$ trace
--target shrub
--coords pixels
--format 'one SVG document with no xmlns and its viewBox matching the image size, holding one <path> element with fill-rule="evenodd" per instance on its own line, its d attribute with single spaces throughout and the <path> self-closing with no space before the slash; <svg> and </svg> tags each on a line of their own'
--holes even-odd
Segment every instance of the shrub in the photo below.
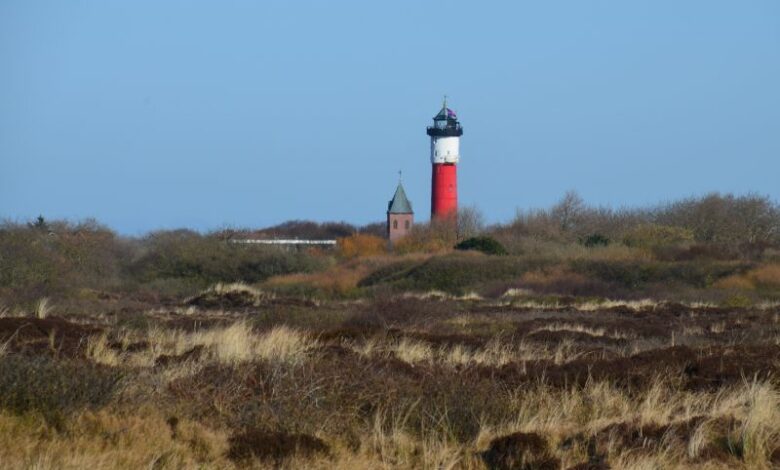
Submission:
<svg viewBox="0 0 780 470">
<path fill-rule="evenodd" d="M 487 257 L 475 254 L 470 255 L 460 254 L 434 257 L 412 268 L 404 274 L 402 278 L 392 284 L 399 288 L 413 290 L 439 290 L 456 294 L 463 294 L 468 289 L 476 289 L 490 281 L 515 279 L 530 269 L 537 269 L 547 264 L 544 260 L 524 259 L 512 257 Z"/>
<path fill-rule="evenodd" d="M 560 468 L 560 460 L 554 456 L 545 438 L 535 433 L 528 433 L 516 432 L 516 433 L 494 439 L 487 450 L 480 455 L 489 469 L 496 469 L 543 470 L 547 469 L 551 470 Z"/>
<path fill-rule="evenodd" d="M 202 287 L 219 282 L 242 282 L 253 283 L 262 281 L 274 275 L 316 271 L 327 267 L 327 259 L 304 252 L 289 252 L 273 247 L 261 247 L 249 245 L 231 245 L 215 236 L 203 236 L 192 231 L 179 230 L 153 233 L 144 239 L 145 253 L 133 262 L 129 267 L 129 271 L 136 280 L 146 283 L 161 279 L 177 278 L 190 280 L 196 285 Z"/>
<path fill-rule="evenodd" d="M 752 282 L 758 287 L 766 289 L 780 289 L 780 264 L 770 264 L 768 265 L 761 266 L 749 271 L 747 275 Z"/>
<path fill-rule="evenodd" d="M 727 290 L 752 290 L 756 288 L 751 281 L 746 276 L 742 275 L 732 275 L 727 277 L 726 277 L 719 280 L 713 284 L 713 287 L 720 289 Z"/>
<path fill-rule="evenodd" d="M 467 239 L 457 244 L 454 248 L 458 250 L 475 250 L 490 255 L 506 255 L 507 253 L 506 249 L 496 240 L 490 237 L 483 236 L 481 237 L 475 237 Z"/>
<path fill-rule="evenodd" d="M 82 407 L 98 407 L 105 404 L 113 395 L 120 377 L 119 372 L 85 363 L 76 363 L 53 360 L 42 356 L 32 357 L 10 355 L 0 358 L 0 406 L 16 413 L 38 412 L 51 422 L 58 424 L 69 413 L 77 410 Z"/>
<path fill-rule="evenodd" d="M 227 455 L 231 460 L 240 462 L 248 459 L 255 458 L 264 461 L 272 461 L 275 467 L 281 466 L 284 459 L 293 455 L 310 456 L 317 454 L 327 454 L 329 450 L 328 445 L 316 437 L 305 434 L 289 434 L 281 432 L 271 432 L 258 429 L 249 429 L 242 433 L 232 435 L 229 441 L 230 445 Z"/>
<path fill-rule="evenodd" d="M 268 238 L 291 238 L 314 239 L 331 239 L 345 237 L 355 233 L 357 229 L 352 225 L 345 222 L 327 222 L 321 223 L 305 220 L 290 220 L 274 226 L 254 231 L 250 235 Z"/>
<path fill-rule="evenodd" d="M 748 297 L 740 294 L 736 294 L 725 299 L 722 304 L 726 307 L 735 308 L 744 308 L 749 307 L 753 304 L 752 300 Z"/>
<path fill-rule="evenodd" d="M 614 284 L 594 277 L 572 272 L 564 266 L 553 266 L 553 267 L 537 271 L 529 271 L 523 275 L 518 283 L 514 284 L 514 287 L 529 289 L 539 294 L 550 294 L 580 296 L 592 296 L 607 297 L 616 295 L 618 290 Z"/>
<path fill-rule="evenodd" d="M 738 196 L 714 193 L 698 198 L 691 198 L 675 202 L 659 209 L 656 219 L 663 224 L 687 228 L 698 242 L 712 243 L 735 246 L 746 243 L 777 243 L 780 230 L 780 208 L 767 197 L 753 194 Z"/>
<path fill-rule="evenodd" d="M 586 247 L 607 246 L 610 244 L 610 239 L 607 237 L 599 233 L 595 233 L 580 239 L 580 243 Z"/>
<path fill-rule="evenodd" d="M 29 303 L 41 297 L 71 293 L 78 288 L 88 285 L 97 288 L 103 288 L 114 285 L 119 281 L 122 260 L 127 256 L 127 248 L 110 230 L 90 220 L 74 224 L 60 221 L 46 222 L 41 220 L 27 225 L 5 223 L 0 226 L 0 288 L 7 291 L 19 303 Z"/>
<path fill-rule="evenodd" d="M 380 328 L 399 328 L 412 325 L 421 325 L 452 316 L 456 313 L 456 307 L 449 301 L 432 302 L 413 298 L 402 298 L 379 295 L 363 307 L 351 313 L 344 323 L 345 327 L 354 328 L 368 332 Z"/>
<path fill-rule="evenodd" d="M 724 278 L 715 283 L 715 287 L 721 289 L 752 290 L 756 289 L 769 290 L 775 290 L 780 289 L 780 265 L 776 264 L 769 264 L 754 268 L 743 274 L 735 274 Z"/>
<path fill-rule="evenodd" d="M 694 237 L 693 232 L 689 229 L 673 226 L 654 224 L 643 224 L 636 227 L 625 235 L 624 239 L 624 243 L 629 246 L 640 248 L 650 249 L 655 247 L 673 245 L 693 241 Z"/>
<path fill-rule="evenodd" d="M 402 279 L 411 269 L 419 264 L 419 262 L 414 260 L 403 260 L 383 266 L 375 270 L 358 282 L 357 287 L 368 287 L 382 283 L 390 283 Z"/>
<path fill-rule="evenodd" d="M 650 283 L 671 283 L 678 282 L 692 286 L 702 288 L 708 287 L 719 279 L 735 273 L 746 268 L 744 266 L 732 263 L 714 262 L 681 262 L 675 263 L 643 261 L 611 261 L 589 260 L 578 260 L 571 263 L 574 271 L 587 276 L 591 276 L 606 282 L 613 282 L 627 288 L 637 288 Z"/>
<path fill-rule="evenodd" d="M 435 220 L 428 224 L 416 224 L 406 236 L 394 243 L 393 247 L 393 251 L 400 254 L 413 253 L 433 253 L 445 251 L 449 249 L 456 243 L 457 237 L 457 225 L 451 220 Z"/>
<path fill-rule="evenodd" d="M 366 234 L 354 234 L 347 237 L 338 239 L 338 248 L 341 255 L 346 258 L 350 258 L 370 256 L 376 256 L 385 253 L 387 245 L 387 240 L 374 235 Z"/>
</svg>

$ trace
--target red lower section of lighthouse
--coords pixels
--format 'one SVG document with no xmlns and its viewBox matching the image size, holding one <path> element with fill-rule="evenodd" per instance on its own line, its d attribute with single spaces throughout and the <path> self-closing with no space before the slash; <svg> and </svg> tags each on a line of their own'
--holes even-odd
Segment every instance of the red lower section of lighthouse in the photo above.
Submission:
<svg viewBox="0 0 780 470">
<path fill-rule="evenodd" d="M 432 175 L 431 209 L 432 217 L 440 219 L 452 216 L 457 213 L 457 165 L 449 163 L 439 164 L 433 164 Z"/>
</svg>

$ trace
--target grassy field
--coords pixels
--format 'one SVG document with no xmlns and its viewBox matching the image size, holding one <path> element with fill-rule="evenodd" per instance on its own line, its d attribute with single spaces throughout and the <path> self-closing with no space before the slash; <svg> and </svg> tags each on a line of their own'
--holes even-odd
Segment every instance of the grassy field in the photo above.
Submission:
<svg viewBox="0 0 780 470">
<path fill-rule="evenodd" d="M 515 290 L 496 298 L 428 293 L 383 293 L 360 299 L 322 300 L 283 295 L 242 284 L 216 285 L 198 295 L 164 305 L 104 296 L 89 314 L 58 316 L 58 305 L 40 301 L 30 313 L 6 308 L 0 320 L 0 458 L 4 468 L 519 468 L 527 469 L 676 468 L 777 468 L 780 464 L 780 307 L 774 304 L 734 307 L 637 300 L 624 302 L 529 296 Z"/>
</svg>

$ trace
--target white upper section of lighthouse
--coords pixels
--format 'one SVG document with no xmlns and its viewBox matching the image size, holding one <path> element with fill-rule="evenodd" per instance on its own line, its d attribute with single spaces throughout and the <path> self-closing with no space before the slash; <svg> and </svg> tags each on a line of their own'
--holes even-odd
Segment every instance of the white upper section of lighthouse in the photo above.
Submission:
<svg viewBox="0 0 780 470">
<path fill-rule="evenodd" d="M 459 159 L 459 146 L 460 138 L 456 136 L 448 137 L 443 137 L 431 136 L 431 162 L 435 164 L 444 163 L 458 163 Z"/>
<path fill-rule="evenodd" d="M 431 162 L 434 164 L 457 164 L 459 161 L 460 136 L 464 132 L 458 121 L 456 113 L 447 107 L 446 98 L 439 113 L 433 118 L 434 122 L 433 126 L 427 128 L 427 133 L 431 138 Z"/>
</svg>

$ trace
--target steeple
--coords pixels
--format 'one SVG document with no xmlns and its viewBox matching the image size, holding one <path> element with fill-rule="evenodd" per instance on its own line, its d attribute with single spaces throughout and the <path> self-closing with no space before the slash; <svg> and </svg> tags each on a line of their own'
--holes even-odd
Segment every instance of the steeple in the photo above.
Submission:
<svg viewBox="0 0 780 470">
<path fill-rule="evenodd" d="M 399 181 L 397 188 L 393 197 L 388 203 L 388 214 L 413 214 L 412 206 L 406 195 L 405 191 L 402 185 L 401 181 Z"/>
<path fill-rule="evenodd" d="M 405 236 L 411 231 L 414 220 L 414 215 L 411 203 L 407 197 L 400 178 L 401 175 L 399 171 L 399 181 L 393 197 L 388 203 L 387 218 L 387 227 L 386 231 L 388 239 L 391 244 L 396 241 Z"/>
</svg>

